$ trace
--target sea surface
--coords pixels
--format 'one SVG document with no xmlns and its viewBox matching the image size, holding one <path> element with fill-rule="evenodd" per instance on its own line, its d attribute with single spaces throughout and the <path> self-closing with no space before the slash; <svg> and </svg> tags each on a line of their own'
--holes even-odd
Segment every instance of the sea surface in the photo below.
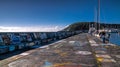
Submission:
<svg viewBox="0 0 120 67">
<path fill-rule="evenodd" d="M 120 34 L 116 33 L 111 33 L 110 38 L 110 42 L 112 43 L 120 46 Z"/>
</svg>

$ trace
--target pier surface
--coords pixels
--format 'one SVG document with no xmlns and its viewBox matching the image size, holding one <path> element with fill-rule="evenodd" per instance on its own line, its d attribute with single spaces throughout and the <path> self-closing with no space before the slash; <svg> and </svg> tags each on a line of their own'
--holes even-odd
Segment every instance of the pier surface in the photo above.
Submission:
<svg viewBox="0 0 120 67">
<path fill-rule="evenodd" d="M 0 67 L 120 67 L 120 48 L 118 46 L 108 43 L 110 44 L 104 44 L 97 38 L 88 34 L 84 33 L 85 34 L 81 34 L 70 37 L 56 42 L 39 48 L 31 50 L 25 52 L 8 58 L 0 61 Z"/>
</svg>

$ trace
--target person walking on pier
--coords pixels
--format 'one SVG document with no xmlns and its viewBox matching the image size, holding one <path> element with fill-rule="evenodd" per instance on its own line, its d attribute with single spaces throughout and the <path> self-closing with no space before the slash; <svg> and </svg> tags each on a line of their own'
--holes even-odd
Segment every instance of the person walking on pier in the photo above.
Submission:
<svg viewBox="0 0 120 67">
<path fill-rule="evenodd" d="M 103 43 L 109 42 L 110 34 L 111 33 L 107 33 L 104 31 L 105 32 L 101 32 L 101 35 L 100 33 Z"/>
<path fill-rule="evenodd" d="M 105 38 L 106 33 L 104 31 L 103 33 L 102 31 L 101 36 L 103 42 L 104 44 L 106 39 Z"/>
<path fill-rule="evenodd" d="M 109 42 L 110 34 L 111 33 L 106 33 L 106 34 L 105 38 L 107 42 Z"/>
</svg>

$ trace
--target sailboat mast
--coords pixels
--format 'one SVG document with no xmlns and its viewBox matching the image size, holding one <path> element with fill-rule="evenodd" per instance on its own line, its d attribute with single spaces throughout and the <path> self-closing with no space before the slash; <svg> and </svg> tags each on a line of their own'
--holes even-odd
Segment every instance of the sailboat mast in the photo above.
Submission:
<svg viewBox="0 0 120 67">
<path fill-rule="evenodd" d="M 97 30 L 101 29 L 100 28 L 100 0 L 98 0 L 98 4 L 97 13 L 97 27 L 98 25 Z"/>
<path fill-rule="evenodd" d="M 95 29 L 97 29 L 97 20 L 96 22 L 97 16 L 97 8 L 95 6 L 94 15 L 94 19 L 95 25 L 94 23 Z"/>
</svg>

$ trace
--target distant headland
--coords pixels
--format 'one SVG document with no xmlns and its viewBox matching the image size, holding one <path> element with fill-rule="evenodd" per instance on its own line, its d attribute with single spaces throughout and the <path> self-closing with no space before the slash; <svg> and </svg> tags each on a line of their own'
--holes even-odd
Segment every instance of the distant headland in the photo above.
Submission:
<svg viewBox="0 0 120 67">
<path fill-rule="evenodd" d="M 71 31 L 84 30 L 89 30 L 89 28 L 92 24 L 95 28 L 96 26 L 99 27 L 101 29 L 105 28 L 112 29 L 120 29 L 120 24 L 113 24 L 103 23 L 89 22 L 78 22 L 74 23 L 70 25 L 64 29 L 62 30 L 65 31 Z"/>
</svg>

